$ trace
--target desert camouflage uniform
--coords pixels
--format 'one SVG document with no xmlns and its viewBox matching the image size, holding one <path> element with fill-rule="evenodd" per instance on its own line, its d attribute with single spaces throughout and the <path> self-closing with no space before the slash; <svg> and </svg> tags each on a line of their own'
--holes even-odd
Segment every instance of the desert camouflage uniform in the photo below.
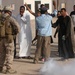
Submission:
<svg viewBox="0 0 75 75">
<path fill-rule="evenodd" d="M 7 69 L 11 69 L 12 67 L 13 58 L 14 48 L 14 43 L 13 42 L 9 43 L 8 42 L 6 38 L 2 38 L 0 41 L 0 65 L 1 69 L 3 66 L 5 70 L 5 67 Z"/>
<path fill-rule="evenodd" d="M 0 67 L 2 67 L 4 69 L 8 70 L 12 69 L 13 58 L 14 52 L 14 40 L 12 38 L 12 42 L 8 42 L 7 38 L 5 37 L 6 38 L 1 38 L 0 41 Z M 11 21 L 12 24 L 17 26 L 18 30 L 19 33 L 20 29 L 19 25 L 14 18 L 10 17 L 9 20 L 9 24 Z M 7 14 L 3 15 L 6 17 L 9 15 Z M 13 34 L 12 37 L 14 37 Z"/>
<path fill-rule="evenodd" d="M 6 53 L 5 46 L 4 47 L 5 38 L 0 38 L 0 71 L 1 71 L 4 64 L 5 57 Z"/>
</svg>

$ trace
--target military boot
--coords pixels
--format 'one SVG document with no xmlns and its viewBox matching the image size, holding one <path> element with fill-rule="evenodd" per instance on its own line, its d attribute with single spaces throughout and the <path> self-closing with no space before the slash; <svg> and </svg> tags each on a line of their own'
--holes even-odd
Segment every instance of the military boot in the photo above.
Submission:
<svg viewBox="0 0 75 75">
<path fill-rule="evenodd" d="M 38 64 L 38 60 L 34 59 L 33 63 L 36 64 Z"/>
<path fill-rule="evenodd" d="M 2 70 L 2 73 L 5 74 L 14 74 L 18 72 L 12 69 L 8 69 L 10 70 Z"/>
<path fill-rule="evenodd" d="M 6 74 L 7 74 L 7 71 L 6 70 L 2 70 L 1 73 Z"/>
<path fill-rule="evenodd" d="M 7 72 L 7 73 L 12 74 L 14 74 L 18 72 L 12 69 L 8 69 Z"/>
</svg>

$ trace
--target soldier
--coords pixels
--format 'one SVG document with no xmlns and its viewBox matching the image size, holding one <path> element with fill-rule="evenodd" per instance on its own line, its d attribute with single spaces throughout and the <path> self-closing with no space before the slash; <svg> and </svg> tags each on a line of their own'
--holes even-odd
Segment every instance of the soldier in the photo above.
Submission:
<svg viewBox="0 0 75 75">
<path fill-rule="evenodd" d="M 3 59 L 3 53 L 1 52 L 3 52 L 2 48 L 2 44 L 0 39 L 0 50 L 1 48 L 0 53 L 0 61 L 3 61 L 4 57 Z M 1 19 L 2 11 L 2 7 L 0 5 L 0 17 Z M 0 72 L 2 69 L 3 62 L 0 62 Z M 0 25 L 1 25 L 1 24 L 0 23 Z"/>
<path fill-rule="evenodd" d="M 0 66 L 2 69 L 2 73 L 6 73 L 4 74 L 8 73 L 12 74 L 17 72 L 16 71 L 12 69 L 13 58 L 14 52 L 14 35 L 17 35 L 19 33 L 20 29 L 19 25 L 18 24 L 15 19 L 11 17 L 11 13 L 12 11 L 11 7 L 7 6 L 5 8 L 4 6 L 4 11 L 3 18 L 5 19 L 1 20 L 4 22 L 3 25 L 4 23 L 3 27 L 4 25 L 3 30 L 5 32 L 0 31 L 0 33 L 2 33 L 0 36 L 0 48 L 1 50 L 0 51 L 4 52 L 2 54 L 2 59 L 4 60 L 0 61 L 4 64 L 0 64 Z M 0 56 L 1 56 L 1 55 L 0 54 Z"/>
</svg>

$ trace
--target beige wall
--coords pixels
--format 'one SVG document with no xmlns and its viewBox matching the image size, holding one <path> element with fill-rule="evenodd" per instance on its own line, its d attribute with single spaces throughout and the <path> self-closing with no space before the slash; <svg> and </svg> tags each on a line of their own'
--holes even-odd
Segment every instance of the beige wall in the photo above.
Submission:
<svg viewBox="0 0 75 75">
<path fill-rule="evenodd" d="M 34 0 L 24 0 L 24 3 L 31 4 L 31 9 L 34 13 L 35 11 L 35 5 Z M 30 14 L 30 18 L 32 19 L 36 18 L 34 16 L 27 11 L 25 12 L 28 12 Z"/>
<path fill-rule="evenodd" d="M 14 4 L 15 8 L 14 6 L 15 9 L 13 10 L 13 14 L 16 15 L 19 13 L 19 7 L 25 3 L 26 1 L 27 4 L 31 4 L 31 9 L 34 13 L 35 11 L 35 1 L 41 1 L 42 4 L 49 4 L 49 8 L 51 8 L 47 11 L 50 13 L 52 12 L 52 0 L 2 0 L 2 5 L 5 6 L 9 5 Z M 25 12 L 28 12 L 30 15 L 30 17 L 32 20 L 36 18 L 27 11 Z"/>
<path fill-rule="evenodd" d="M 61 4 L 64 3 L 66 4 L 66 8 L 69 15 L 72 10 L 73 12 L 73 5 L 75 4 L 75 0 L 59 0 L 59 11 L 61 8 Z"/>
<path fill-rule="evenodd" d="M 24 0 L 24 4 L 26 1 L 27 4 L 31 4 L 31 9 L 34 13 L 35 11 L 35 1 L 41 1 L 41 4 L 49 4 L 49 8 L 51 8 L 47 11 L 50 13 L 52 13 L 52 0 Z M 35 17 L 29 13 L 31 17 L 31 19 L 35 19 Z"/>
<path fill-rule="evenodd" d="M 52 0 L 41 0 L 41 4 L 49 4 L 49 8 L 48 12 L 51 13 L 52 13 Z"/>
<path fill-rule="evenodd" d="M 0 0 L 0 5 L 2 5 L 2 0 Z"/>
<path fill-rule="evenodd" d="M 23 3 L 23 0 L 2 0 L 2 6 L 5 6 L 9 5 L 14 4 L 14 8 L 16 9 L 13 10 L 13 14 L 16 15 L 19 13 L 19 8 L 22 4 L 23 6 L 24 1 Z"/>
</svg>

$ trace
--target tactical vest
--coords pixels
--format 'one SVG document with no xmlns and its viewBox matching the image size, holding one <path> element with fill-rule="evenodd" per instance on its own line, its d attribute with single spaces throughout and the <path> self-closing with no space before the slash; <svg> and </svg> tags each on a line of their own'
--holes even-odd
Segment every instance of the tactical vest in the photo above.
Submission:
<svg viewBox="0 0 75 75">
<path fill-rule="evenodd" d="M 9 21 L 9 16 L 5 18 L 4 19 L 3 15 L 0 15 L 0 37 L 5 37 L 7 35 L 11 35 L 12 33 L 12 28 Z"/>
<path fill-rule="evenodd" d="M 11 24 L 10 17 L 9 15 L 6 19 L 5 24 L 5 34 L 8 35 L 16 35 L 18 32 L 18 28 L 15 24 L 14 26 L 12 22 Z"/>
<path fill-rule="evenodd" d="M 18 30 L 17 26 L 16 26 L 12 24 L 11 24 L 10 20 L 10 16 L 8 16 L 5 18 L 2 16 L 0 16 L 0 38 L 6 37 L 4 38 L 6 38 L 8 42 L 12 42 L 13 38 L 13 36 L 17 34 Z"/>
<path fill-rule="evenodd" d="M 13 32 L 12 29 L 13 31 L 12 26 L 9 19 L 10 19 L 10 16 L 7 16 L 5 22 L 5 35 L 12 35 Z"/>
<path fill-rule="evenodd" d="M 5 19 L 2 14 L 1 16 L 0 14 L 0 37 L 5 37 L 7 35 L 16 35 L 18 33 L 18 29 L 17 26 L 13 25 L 10 21 L 10 16 L 7 16 Z"/>
</svg>

